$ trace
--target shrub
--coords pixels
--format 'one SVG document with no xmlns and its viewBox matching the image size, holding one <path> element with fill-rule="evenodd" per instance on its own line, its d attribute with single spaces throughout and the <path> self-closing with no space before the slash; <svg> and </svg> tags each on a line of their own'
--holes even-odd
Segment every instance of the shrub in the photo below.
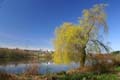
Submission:
<svg viewBox="0 0 120 80">
<path fill-rule="evenodd" d="M 17 76 L 13 74 L 9 74 L 5 72 L 0 72 L 0 80 L 19 80 Z"/>
<path fill-rule="evenodd" d="M 120 66 L 120 54 L 113 54 L 112 57 L 115 63 L 114 65 L 116 66 Z"/>
<path fill-rule="evenodd" d="M 91 66 L 93 68 L 90 68 L 94 71 L 92 72 L 103 73 L 109 72 L 113 70 L 113 67 L 115 67 L 114 64 L 114 60 L 113 60 L 111 55 L 109 54 L 96 54 L 98 55 L 93 55 L 88 58 L 90 58 Z"/>
<path fill-rule="evenodd" d="M 37 69 L 39 69 L 38 65 L 34 64 L 34 65 L 29 66 L 25 72 L 23 73 L 26 75 L 38 75 L 39 74 L 39 70 Z"/>
</svg>

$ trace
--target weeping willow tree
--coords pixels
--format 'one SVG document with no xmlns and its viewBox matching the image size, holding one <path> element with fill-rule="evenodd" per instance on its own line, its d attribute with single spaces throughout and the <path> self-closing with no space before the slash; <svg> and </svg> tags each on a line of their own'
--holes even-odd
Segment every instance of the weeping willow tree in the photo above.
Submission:
<svg viewBox="0 0 120 80">
<path fill-rule="evenodd" d="M 109 51 L 107 47 L 106 47 L 102 41 L 100 41 L 100 36 L 103 35 L 103 36 L 108 33 L 108 27 L 106 21 L 105 4 L 96 4 L 98 5 L 94 5 L 92 8 L 83 10 L 82 16 L 79 20 L 79 24 L 67 23 L 66 22 L 59 27 L 55 30 L 55 35 L 54 42 L 55 52 L 53 56 L 54 61 L 58 63 L 62 63 L 60 62 L 67 63 L 65 62 L 69 63 L 70 61 L 70 59 L 76 59 L 76 56 L 80 61 L 80 65 L 83 66 L 84 66 L 86 58 L 86 54 L 89 53 L 90 49 L 94 49 L 94 53 L 95 52 L 99 51 L 100 54 L 102 50 L 103 52 L 103 48 L 105 51 Z M 90 46 L 91 45 L 93 46 Z"/>
</svg>

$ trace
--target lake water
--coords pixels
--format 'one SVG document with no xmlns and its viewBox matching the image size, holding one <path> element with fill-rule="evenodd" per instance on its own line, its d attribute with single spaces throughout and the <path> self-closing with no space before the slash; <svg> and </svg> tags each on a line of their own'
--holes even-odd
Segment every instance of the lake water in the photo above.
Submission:
<svg viewBox="0 0 120 80">
<path fill-rule="evenodd" d="M 11 61 L 3 62 L 5 61 L 0 61 L 0 71 L 6 72 L 9 73 L 13 73 L 18 74 L 23 73 L 29 68 L 32 66 L 37 65 L 37 68 L 39 69 L 37 69 L 40 74 L 53 73 L 64 71 L 65 71 L 79 67 L 79 64 L 72 62 L 69 64 L 56 64 L 51 61 L 43 61 L 45 60 L 41 61 L 42 60 L 38 61 L 19 61 L 21 62 L 17 61 Z"/>
</svg>

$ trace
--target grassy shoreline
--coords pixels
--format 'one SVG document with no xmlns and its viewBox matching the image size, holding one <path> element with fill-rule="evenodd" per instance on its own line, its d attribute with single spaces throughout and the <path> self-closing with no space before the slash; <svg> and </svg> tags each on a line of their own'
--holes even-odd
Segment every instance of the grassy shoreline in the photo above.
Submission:
<svg viewBox="0 0 120 80">
<path fill-rule="evenodd" d="M 87 73 L 82 74 L 82 73 L 68 74 L 53 74 L 39 75 L 28 75 L 20 74 L 22 75 L 8 74 L 3 74 L 2 72 L 2 76 L 0 73 L 0 79 L 5 80 L 119 80 L 120 78 L 117 78 L 119 77 L 115 74 L 109 73 L 110 74 L 104 73 L 106 74 L 101 74 Z"/>
<path fill-rule="evenodd" d="M 9 74 L 4 72 L 0 72 L 0 79 L 3 80 L 119 80 L 120 78 L 119 74 L 120 72 L 120 67 L 118 66 L 114 68 L 114 71 L 107 73 L 100 73 L 100 74 L 92 72 L 80 73 L 79 72 L 79 71 L 75 73 L 70 74 L 66 72 L 62 71 L 64 72 L 55 73 L 51 73 L 42 75 L 43 74 L 38 74 L 36 73 L 37 74 L 30 73 L 32 74 L 24 74 L 26 73 L 22 74 L 18 74 L 20 75 L 14 74 Z"/>
</svg>

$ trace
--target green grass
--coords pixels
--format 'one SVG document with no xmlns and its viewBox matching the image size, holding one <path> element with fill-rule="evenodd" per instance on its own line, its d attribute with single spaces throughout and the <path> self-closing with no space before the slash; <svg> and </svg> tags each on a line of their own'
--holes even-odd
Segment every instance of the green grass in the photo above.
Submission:
<svg viewBox="0 0 120 80">
<path fill-rule="evenodd" d="M 57 80 L 118 80 L 116 75 L 114 74 L 101 74 L 99 75 L 91 73 L 87 73 L 85 74 L 77 74 L 69 75 L 65 75 L 62 77 Z"/>
<path fill-rule="evenodd" d="M 116 66 L 118 67 L 115 67 L 115 71 L 120 71 L 120 66 Z"/>
<path fill-rule="evenodd" d="M 47 80 L 120 80 L 120 79 L 118 79 L 117 75 L 113 74 L 108 73 L 110 74 L 105 73 L 107 74 L 101 74 L 87 73 L 82 74 L 82 72 L 80 75 L 80 73 L 68 75 L 69 74 L 62 73 L 64 74 L 55 74 L 43 75 L 32 75 L 32 79 L 30 80 L 33 80 L 36 76 L 39 78 L 36 80 L 42 80 L 40 79 L 45 80 L 46 80 L 47 77 Z M 10 77 L 14 78 L 15 75 L 17 77 L 15 78 L 19 77 L 17 78 L 27 78 L 24 80 L 28 80 L 31 78 L 29 76 L 21 75 L 16 75 L 3 73 L 1 72 L 0 76 L 0 80 L 8 80 L 8 78 L 12 78 Z M 15 80 L 19 80 L 20 79 L 15 79 Z M 13 80 L 13 79 L 9 79 L 12 80 Z"/>
</svg>

